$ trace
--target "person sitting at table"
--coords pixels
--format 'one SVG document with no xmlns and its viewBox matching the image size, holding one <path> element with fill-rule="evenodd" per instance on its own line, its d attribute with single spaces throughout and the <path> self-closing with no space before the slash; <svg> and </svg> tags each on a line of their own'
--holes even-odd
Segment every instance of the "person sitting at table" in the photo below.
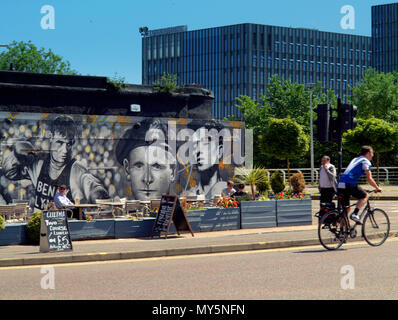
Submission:
<svg viewBox="0 0 398 320">
<path fill-rule="evenodd" d="M 245 185 L 243 183 L 239 183 L 241 184 L 238 184 L 238 191 L 233 194 L 233 198 L 234 197 L 249 196 L 248 195 L 245 191 L 244 193 Z"/>
<path fill-rule="evenodd" d="M 73 206 L 74 204 L 67 196 L 68 189 L 67 189 L 66 185 L 60 185 L 59 190 L 54 197 L 54 203 L 57 209 L 70 209 L 73 213 L 75 217 L 79 217 L 79 209 L 77 208 L 72 208 L 70 207 L 66 208 L 66 206 Z M 69 216 L 69 214 L 68 214 L 68 218 L 72 218 L 73 215 Z"/>
</svg>

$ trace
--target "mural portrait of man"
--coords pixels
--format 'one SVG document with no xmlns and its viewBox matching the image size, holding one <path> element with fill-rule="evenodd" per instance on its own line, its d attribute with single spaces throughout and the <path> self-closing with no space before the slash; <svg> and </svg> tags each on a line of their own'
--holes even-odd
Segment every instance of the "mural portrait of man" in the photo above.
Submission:
<svg viewBox="0 0 398 320">
<path fill-rule="evenodd" d="M 158 120 L 147 119 L 136 123 L 123 134 L 116 147 L 115 152 L 117 160 L 122 166 L 127 179 L 130 182 L 132 197 L 138 200 L 161 199 L 162 194 L 174 193 L 173 185 L 176 177 L 176 160 L 173 151 L 168 144 L 166 135 L 167 131 L 165 126 Z"/>
<path fill-rule="evenodd" d="M 194 133 L 192 139 L 192 156 L 191 154 L 192 167 L 197 171 L 197 182 L 195 186 L 188 190 L 187 195 L 204 195 L 206 199 L 213 199 L 213 198 L 221 195 L 223 189 L 227 187 L 227 182 L 222 177 L 220 171 L 220 165 L 224 160 L 226 155 L 230 154 L 230 149 L 231 137 L 229 129 L 224 127 L 219 124 L 212 122 L 197 128 Z"/>
<path fill-rule="evenodd" d="M 78 136 L 77 127 L 73 119 L 69 116 L 63 115 L 59 115 L 54 120 L 49 120 L 48 141 L 48 150 L 36 150 L 30 141 L 17 141 L 12 147 L 10 152 L 4 154 L 2 164 L 5 177 L 10 180 L 16 180 L 29 179 L 32 183 L 35 189 L 35 207 L 42 210 L 45 209 L 49 201 L 53 201 L 54 196 L 59 185 L 65 185 L 69 188 L 68 196 L 72 201 L 77 198 L 83 203 L 95 203 L 95 199 L 105 199 L 110 197 L 98 178 L 93 175 L 81 164 L 76 159 L 72 159 L 72 155 L 73 147 Z"/>
</svg>

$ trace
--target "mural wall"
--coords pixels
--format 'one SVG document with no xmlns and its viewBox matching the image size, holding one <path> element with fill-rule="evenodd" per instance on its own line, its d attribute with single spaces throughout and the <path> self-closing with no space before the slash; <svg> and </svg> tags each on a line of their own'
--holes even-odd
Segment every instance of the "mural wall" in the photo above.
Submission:
<svg viewBox="0 0 398 320">
<path fill-rule="evenodd" d="M 95 203 L 96 199 L 116 199 L 123 198 L 144 200 L 159 199 L 163 193 L 194 195 L 201 195 L 208 200 L 220 195 L 226 185 L 226 181 L 233 176 L 234 168 L 243 165 L 244 138 L 243 123 L 203 120 L 83 115 L 72 115 L 0 112 L 1 136 L 0 203 L 10 202 L 14 199 L 26 199 L 35 210 L 45 208 L 46 204 L 53 199 L 59 185 L 65 184 L 69 187 L 68 197 L 73 201 L 79 199 L 81 203 Z"/>
</svg>

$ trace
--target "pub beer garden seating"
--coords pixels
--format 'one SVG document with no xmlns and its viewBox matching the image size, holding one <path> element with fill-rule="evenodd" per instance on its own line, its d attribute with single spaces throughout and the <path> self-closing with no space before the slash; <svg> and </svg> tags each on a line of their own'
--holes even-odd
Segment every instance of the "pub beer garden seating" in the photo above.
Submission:
<svg viewBox="0 0 398 320">
<path fill-rule="evenodd" d="M 21 218 L 25 221 L 27 217 L 27 214 L 29 209 L 28 202 L 23 202 L 21 203 L 16 203 L 5 205 L 0 205 L 0 216 L 3 216 L 5 220 L 10 219 L 21 219 Z"/>
</svg>

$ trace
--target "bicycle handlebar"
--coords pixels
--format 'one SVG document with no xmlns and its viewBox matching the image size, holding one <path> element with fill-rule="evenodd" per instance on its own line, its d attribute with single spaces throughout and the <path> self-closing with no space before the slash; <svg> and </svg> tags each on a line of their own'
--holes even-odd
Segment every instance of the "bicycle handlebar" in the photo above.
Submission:
<svg viewBox="0 0 398 320">
<path fill-rule="evenodd" d="M 379 193 L 380 192 L 381 194 L 381 191 L 376 191 L 375 189 L 373 190 L 365 190 L 365 192 L 369 193 L 367 194 L 375 193 Z"/>
</svg>

